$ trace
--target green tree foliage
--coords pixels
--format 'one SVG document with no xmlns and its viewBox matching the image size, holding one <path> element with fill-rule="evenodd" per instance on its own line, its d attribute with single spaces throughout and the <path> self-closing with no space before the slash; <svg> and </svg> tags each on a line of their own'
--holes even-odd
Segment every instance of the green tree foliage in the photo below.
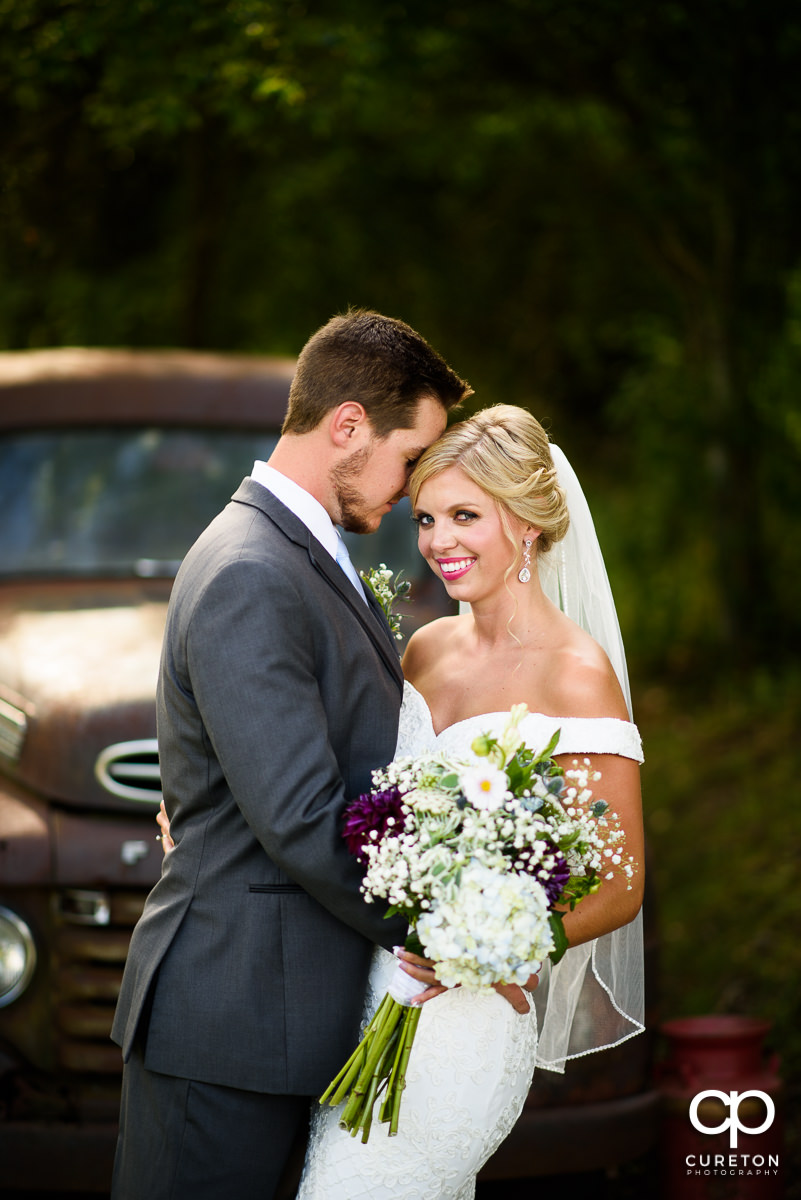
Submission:
<svg viewBox="0 0 801 1200">
<path fill-rule="evenodd" d="M 801 425 L 795 393 L 801 347 L 801 225 L 797 219 L 801 161 L 801 13 L 793 3 L 722 0 L 635 5 L 628 0 L 478 0 L 474 4 L 342 0 L 328 6 L 273 0 L 0 0 L 0 168 L 2 172 L 0 343 L 10 348 L 65 343 L 208 346 L 223 349 L 294 352 L 315 326 L 350 302 L 402 314 L 441 347 L 477 387 L 477 403 L 504 398 L 530 405 L 579 461 L 602 532 L 633 658 L 641 667 L 701 670 L 721 658 L 735 666 L 798 648 L 801 560 L 792 522 L 799 500 Z"/>
</svg>

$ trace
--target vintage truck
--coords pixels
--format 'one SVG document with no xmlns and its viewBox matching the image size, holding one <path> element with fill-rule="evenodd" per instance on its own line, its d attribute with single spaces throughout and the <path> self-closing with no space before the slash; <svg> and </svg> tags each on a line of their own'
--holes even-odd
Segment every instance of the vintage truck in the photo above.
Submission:
<svg viewBox="0 0 801 1200">
<path fill-rule="evenodd" d="M 53 350 L 0 354 L 0 1188 L 107 1194 L 116 1135 L 121 1059 L 108 1034 L 131 931 L 162 865 L 155 818 L 160 796 L 154 696 L 161 638 L 172 579 L 184 552 L 258 459 L 267 457 L 278 436 L 294 366 L 293 361 L 198 354 L 83 350 Z M 577 1062 L 564 1078 L 538 1075 L 519 1125 L 483 1173 L 485 1178 L 609 1168 L 645 1152 L 654 1139 L 657 1100 L 648 1083 L 649 1041 L 641 1037 L 608 1054 Z M 387 562 L 413 580 L 415 602 L 408 628 L 444 610 L 447 597 L 416 555 L 413 526 L 398 506 L 373 538 L 352 540 L 351 551 L 359 567 Z"/>
</svg>

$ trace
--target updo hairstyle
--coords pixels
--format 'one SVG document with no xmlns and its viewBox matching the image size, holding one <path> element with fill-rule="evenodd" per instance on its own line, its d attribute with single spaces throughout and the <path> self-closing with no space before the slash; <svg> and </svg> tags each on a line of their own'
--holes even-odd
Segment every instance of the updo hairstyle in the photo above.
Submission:
<svg viewBox="0 0 801 1200">
<path fill-rule="evenodd" d="M 498 504 L 505 529 L 511 540 L 511 531 L 504 520 L 505 512 L 542 531 L 536 542 L 538 553 L 545 553 L 568 532 L 569 518 L 564 490 L 558 484 L 547 435 L 538 421 L 525 409 L 513 405 L 499 404 L 480 411 L 472 417 L 451 427 L 422 455 L 412 474 L 408 486 L 413 507 L 423 483 L 452 467 L 457 467 Z"/>
</svg>

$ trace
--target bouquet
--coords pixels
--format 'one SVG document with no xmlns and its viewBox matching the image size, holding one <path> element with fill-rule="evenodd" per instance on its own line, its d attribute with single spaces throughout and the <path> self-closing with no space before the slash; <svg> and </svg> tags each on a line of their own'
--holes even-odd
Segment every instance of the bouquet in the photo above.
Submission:
<svg viewBox="0 0 801 1200">
<path fill-rule="evenodd" d="M 362 888 L 366 901 L 387 900 L 389 915 L 403 913 L 411 926 L 405 949 L 437 961 L 437 978 L 443 985 L 481 988 L 497 983 L 525 984 L 548 956 L 556 963 L 568 948 L 560 909 L 571 908 L 620 870 L 630 878 L 636 866 L 623 854 L 625 834 L 605 801 L 592 799 L 589 759 L 565 773 L 552 758 L 560 732 L 539 753 L 526 746 L 518 729 L 527 706 L 516 705 L 499 737 L 480 736 L 472 743 L 473 763 L 438 755 L 397 759 L 384 770 L 373 772 L 373 791 L 352 802 L 345 811 L 344 835 L 350 850 L 367 866 Z M 399 969 L 357 1048 L 319 1100 L 335 1106 L 347 1097 L 340 1126 L 368 1141 L 376 1100 L 384 1093 L 378 1119 L 396 1134 L 407 1066 L 421 1009 L 409 1003 L 424 987 Z"/>
</svg>

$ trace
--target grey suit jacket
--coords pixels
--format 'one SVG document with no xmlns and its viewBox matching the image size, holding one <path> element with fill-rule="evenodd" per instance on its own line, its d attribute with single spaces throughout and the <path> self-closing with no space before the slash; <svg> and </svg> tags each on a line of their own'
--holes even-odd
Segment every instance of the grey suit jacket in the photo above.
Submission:
<svg viewBox="0 0 801 1200">
<path fill-rule="evenodd" d="M 190 551 L 176 577 L 167 620 L 158 691 L 158 728 L 164 796 L 176 844 L 133 934 L 112 1034 L 127 1058 L 143 1013 L 147 1030 L 145 1064 L 160 1072 L 249 1090 L 313 1095 L 325 1087 L 355 1045 L 372 944 L 402 941 L 406 926 L 364 901 L 359 892 L 362 872 L 341 838 L 341 812 L 348 799 L 369 789 L 371 770 L 392 759 L 403 684 L 397 652 L 378 605 L 364 605 L 341 570 L 303 524 L 265 489 L 248 478 Z"/>
</svg>

